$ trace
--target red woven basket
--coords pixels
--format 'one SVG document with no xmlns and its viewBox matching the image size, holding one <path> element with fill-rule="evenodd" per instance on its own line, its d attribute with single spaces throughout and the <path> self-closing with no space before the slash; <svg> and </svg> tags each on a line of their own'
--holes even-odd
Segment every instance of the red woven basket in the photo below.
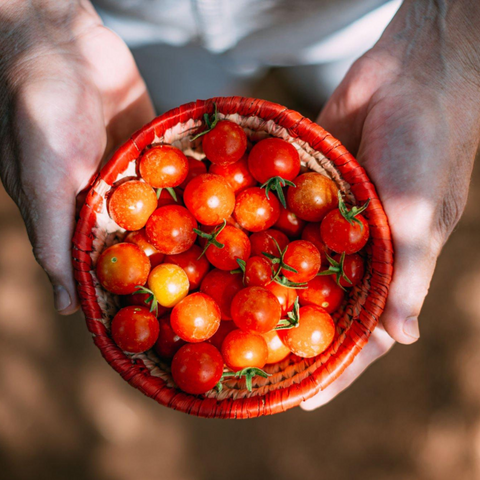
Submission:
<svg viewBox="0 0 480 480">
<path fill-rule="evenodd" d="M 374 187 L 363 169 L 341 143 L 319 126 L 296 112 L 268 101 L 239 97 L 222 97 L 187 104 L 161 115 L 133 135 L 114 155 L 102 170 L 88 194 L 80 214 L 73 240 L 73 264 L 82 306 L 89 331 L 105 359 L 130 384 L 161 404 L 197 416 L 223 418 L 250 418 L 282 412 L 294 407 L 323 389 L 338 377 L 366 344 L 383 311 L 392 275 L 393 252 L 390 232 L 386 216 Z M 315 358 L 305 359 L 291 355 L 281 362 L 267 367 L 270 378 L 253 378 L 253 391 L 246 391 L 244 379 L 233 379 L 225 382 L 221 394 L 215 390 L 196 396 L 181 392 L 173 382 L 168 365 L 158 358 L 153 350 L 142 354 L 127 354 L 120 350 L 112 340 L 109 330 L 111 320 L 118 309 L 118 298 L 102 289 L 95 275 L 95 265 L 99 254 L 108 246 L 121 240 L 126 233 L 108 217 L 105 196 L 115 182 L 126 176 L 135 175 L 135 160 L 146 147 L 155 143 L 173 144 L 199 160 L 204 158 L 200 140 L 191 143 L 191 138 L 197 133 L 205 113 L 213 113 L 215 101 L 221 118 L 227 118 L 241 125 L 252 142 L 268 136 L 280 137 L 294 144 L 298 149 L 303 165 L 331 177 L 352 203 L 363 203 L 370 198 L 370 204 L 365 215 L 369 223 L 371 234 L 366 250 L 366 274 L 361 284 L 353 288 L 343 305 L 334 315 L 336 335 L 333 343 L 325 352 Z"/>
</svg>

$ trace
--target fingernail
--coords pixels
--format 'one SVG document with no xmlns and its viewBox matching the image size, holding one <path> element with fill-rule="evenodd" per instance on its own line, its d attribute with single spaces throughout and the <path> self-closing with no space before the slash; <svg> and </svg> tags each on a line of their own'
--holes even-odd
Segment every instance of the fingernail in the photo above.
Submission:
<svg viewBox="0 0 480 480">
<path fill-rule="evenodd" d="M 408 317 L 404 324 L 403 331 L 406 335 L 412 338 L 417 339 L 420 337 L 419 326 L 417 317 Z"/>
<path fill-rule="evenodd" d="M 59 285 L 53 286 L 54 294 L 54 299 L 55 309 L 58 311 L 63 311 L 71 305 L 71 299 L 69 294 L 63 286 Z"/>
</svg>

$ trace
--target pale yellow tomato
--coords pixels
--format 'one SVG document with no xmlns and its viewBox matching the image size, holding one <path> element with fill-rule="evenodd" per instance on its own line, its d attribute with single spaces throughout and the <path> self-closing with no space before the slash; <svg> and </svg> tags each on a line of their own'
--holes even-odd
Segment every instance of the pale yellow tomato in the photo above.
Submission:
<svg viewBox="0 0 480 480">
<path fill-rule="evenodd" d="M 151 271 L 148 280 L 148 287 L 153 293 L 158 303 L 163 306 L 169 308 L 173 307 L 179 302 L 188 294 L 189 286 L 189 281 L 186 273 L 179 265 L 165 263 L 157 266 Z"/>
<path fill-rule="evenodd" d="M 289 349 L 283 344 L 275 330 L 262 334 L 262 335 L 267 345 L 268 353 L 267 364 L 270 364 L 278 362 L 284 359 L 291 353 Z"/>
</svg>

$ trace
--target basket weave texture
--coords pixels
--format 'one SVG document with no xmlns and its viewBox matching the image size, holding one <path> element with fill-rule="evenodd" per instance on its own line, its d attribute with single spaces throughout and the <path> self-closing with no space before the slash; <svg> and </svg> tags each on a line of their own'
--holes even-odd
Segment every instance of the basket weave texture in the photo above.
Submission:
<svg viewBox="0 0 480 480">
<path fill-rule="evenodd" d="M 108 363 L 130 384 L 161 404 L 197 416 L 223 418 L 249 418 L 281 412 L 296 406 L 326 387 L 340 375 L 365 345 L 384 308 L 393 271 L 393 251 L 390 231 L 385 213 L 376 192 L 365 171 L 339 141 L 319 126 L 296 112 L 268 101 L 239 97 L 222 97 L 185 104 L 158 117 L 137 132 L 121 146 L 101 171 L 90 190 L 80 213 L 73 240 L 73 264 L 83 311 L 95 343 Z M 369 207 L 365 213 L 370 229 L 370 239 L 366 249 L 366 273 L 363 281 L 351 290 L 342 307 L 333 315 L 336 325 L 336 335 L 333 343 L 325 352 L 315 358 L 305 359 L 291 355 L 281 362 L 267 367 L 270 378 L 253 378 L 253 390 L 248 392 L 242 379 L 227 380 L 221 393 L 213 390 L 204 395 L 194 396 L 180 391 L 173 382 L 167 365 L 151 351 L 135 355 L 126 354 L 117 347 L 109 333 L 110 322 L 119 307 L 117 298 L 102 289 L 95 275 L 95 265 L 99 254 L 108 246 L 123 239 L 125 232 L 108 217 L 105 198 L 114 183 L 122 178 L 135 175 L 135 161 L 143 150 L 152 144 L 161 143 L 173 144 L 199 160 L 204 157 L 200 140 L 191 143 L 191 138 L 197 133 L 205 113 L 213 113 L 215 101 L 220 116 L 239 123 L 245 130 L 250 141 L 256 141 L 270 135 L 283 138 L 297 146 L 304 167 L 329 175 L 352 203 L 361 204 L 370 199 Z"/>
</svg>

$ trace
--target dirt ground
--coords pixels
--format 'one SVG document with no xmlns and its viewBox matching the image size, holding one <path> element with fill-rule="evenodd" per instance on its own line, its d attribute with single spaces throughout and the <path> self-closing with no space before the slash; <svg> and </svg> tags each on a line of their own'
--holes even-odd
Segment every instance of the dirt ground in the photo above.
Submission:
<svg viewBox="0 0 480 480">
<path fill-rule="evenodd" d="M 239 480 L 248 479 L 305 480 L 467 480 L 480 478 L 480 217 L 480 166 L 477 162 L 466 212 L 443 252 L 421 318 L 421 339 L 413 346 L 397 346 L 383 359 L 375 364 L 349 389 L 327 406 L 310 413 L 297 409 L 276 416 L 246 421 L 227 421 L 198 419 L 161 407 L 129 386 L 106 363 L 92 342 L 80 312 L 67 319 L 56 314 L 47 278 L 34 261 L 24 227 L 16 207 L 0 186 L 0 477 L 9 480 L 138 480 Z M 257 95 L 272 99 L 272 93 L 260 89 Z M 286 100 L 279 93 L 274 99 Z"/>
</svg>

